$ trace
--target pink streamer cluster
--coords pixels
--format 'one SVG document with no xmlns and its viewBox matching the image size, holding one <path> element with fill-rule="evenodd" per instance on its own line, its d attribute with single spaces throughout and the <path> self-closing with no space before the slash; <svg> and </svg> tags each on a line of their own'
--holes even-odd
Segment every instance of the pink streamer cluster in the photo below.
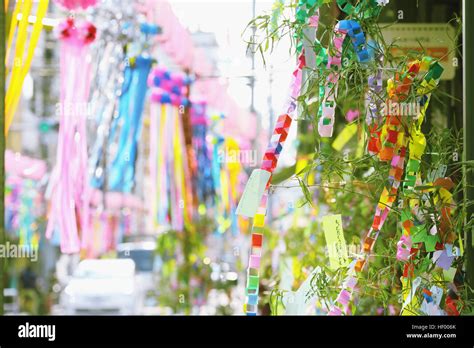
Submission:
<svg viewBox="0 0 474 348">
<path fill-rule="evenodd" d="M 88 102 L 90 85 L 91 67 L 88 59 L 89 45 L 95 38 L 96 28 L 90 23 L 85 21 L 77 25 L 73 19 L 69 18 L 58 27 L 61 42 L 60 65 L 61 88 L 60 93 L 60 120 L 56 164 L 51 175 L 50 183 L 51 193 L 51 204 L 48 216 L 49 218 L 46 234 L 47 238 L 51 238 L 55 228 L 60 234 L 60 245 L 62 253 L 76 253 L 80 251 L 79 228 L 82 232 L 82 244 L 86 246 L 91 238 L 91 232 L 89 224 L 89 209 L 90 191 L 87 178 L 87 156 L 86 123 L 87 116 L 84 112 L 84 107 Z"/>
</svg>

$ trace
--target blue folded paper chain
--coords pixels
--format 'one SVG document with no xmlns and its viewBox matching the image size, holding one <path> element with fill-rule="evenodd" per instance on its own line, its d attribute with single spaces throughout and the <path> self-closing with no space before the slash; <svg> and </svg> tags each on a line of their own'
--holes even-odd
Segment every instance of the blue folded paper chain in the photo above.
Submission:
<svg viewBox="0 0 474 348">
<path fill-rule="evenodd" d="M 370 56 L 369 52 L 367 48 L 367 44 L 365 36 L 358 22 L 354 20 L 341 20 L 339 23 L 339 29 L 347 32 L 347 34 L 351 39 L 352 44 L 355 51 L 357 55 L 359 62 L 366 63 L 370 61 Z"/>
</svg>

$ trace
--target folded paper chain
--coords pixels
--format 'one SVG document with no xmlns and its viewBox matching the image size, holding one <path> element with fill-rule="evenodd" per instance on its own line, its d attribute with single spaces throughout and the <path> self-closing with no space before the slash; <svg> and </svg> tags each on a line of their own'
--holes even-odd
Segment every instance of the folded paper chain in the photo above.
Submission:
<svg viewBox="0 0 474 348">
<path fill-rule="evenodd" d="M 287 138 L 292 121 L 292 115 L 296 110 L 296 100 L 300 93 L 302 80 L 302 70 L 305 66 L 304 53 L 302 53 L 299 58 L 297 67 L 293 74 L 293 82 L 291 88 L 291 93 L 287 107 L 287 113 L 280 115 L 277 120 L 273 133 L 263 158 L 261 169 L 270 173 L 270 177 L 266 184 L 265 190 L 261 198 L 260 203 L 254 218 L 251 237 L 252 242 L 247 275 L 246 297 L 245 312 L 249 315 L 256 315 L 258 306 L 259 280 L 259 275 L 260 259 L 262 254 L 263 230 L 265 216 L 268 196 L 268 190 L 271 180 L 271 175 L 277 166 L 278 160 L 284 144 Z"/>
<path fill-rule="evenodd" d="M 380 197 L 372 225 L 364 239 L 363 246 L 363 254 L 353 261 L 349 267 L 348 276 L 342 286 L 341 293 L 350 294 L 351 300 L 356 292 L 357 276 L 364 268 L 367 260 L 375 244 L 376 240 L 396 198 L 402 179 L 403 172 L 409 137 L 405 135 L 401 123 L 400 115 L 387 115 L 386 121 L 379 134 L 377 149 L 376 153 L 381 161 L 390 161 L 391 167 L 389 174 L 390 189 L 384 188 Z M 439 69 L 439 63 L 428 64 L 429 58 L 422 61 L 416 61 L 409 63 L 405 69 L 395 75 L 394 79 L 389 80 L 387 86 L 388 99 L 394 101 L 405 100 L 417 75 L 421 72 L 430 75 L 431 71 Z M 351 314 L 350 301 L 341 301 L 339 295 L 330 311 L 329 315 Z M 406 251 L 411 241 L 407 237 L 399 243 L 398 256 L 403 258 L 409 256 Z M 423 106 L 421 113 L 418 117 L 418 125 L 421 125 L 422 119 L 428 106 L 429 94 L 432 90 L 423 89 L 423 93 L 427 93 L 426 98 L 422 98 Z"/>
<path fill-rule="evenodd" d="M 370 59 L 365 36 L 358 22 L 351 20 L 343 20 L 338 22 L 334 30 L 335 36 L 333 40 L 333 44 L 335 51 L 335 56 L 328 55 L 327 67 L 330 71 L 326 86 L 320 86 L 320 106 L 318 112 L 318 131 L 321 137 L 332 137 L 335 119 L 335 115 L 337 92 L 338 87 L 339 73 L 341 69 L 342 55 L 342 49 L 343 43 L 346 37 L 350 37 L 354 49 L 360 63 L 367 63 Z"/>
</svg>

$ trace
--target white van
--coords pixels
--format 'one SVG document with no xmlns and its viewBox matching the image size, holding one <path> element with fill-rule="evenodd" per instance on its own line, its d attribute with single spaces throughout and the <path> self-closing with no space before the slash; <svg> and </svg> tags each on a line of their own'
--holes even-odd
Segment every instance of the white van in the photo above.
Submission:
<svg viewBox="0 0 474 348">
<path fill-rule="evenodd" d="M 139 293 L 136 282 L 135 275 L 135 264 L 133 260 L 129 259 L 110 259 L 96 260 L 88 259 L 80 262 L 67 286 L 65 288 L 60 297 L 60 304 L 64 311 L 64 314 L 87 315 L 105 314 L 114 315 L 119 315 L 123 314 L 132 315 L 137 314 L 139 310 Z"/>
</svg>

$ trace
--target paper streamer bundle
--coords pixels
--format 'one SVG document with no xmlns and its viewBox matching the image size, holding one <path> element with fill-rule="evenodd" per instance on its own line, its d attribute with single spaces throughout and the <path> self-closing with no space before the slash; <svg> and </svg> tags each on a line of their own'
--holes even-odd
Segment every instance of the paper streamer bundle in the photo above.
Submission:
<svg viewBox="0 0 474 348">
<path fill-rule="evenodd" d="M 90 217 L 90 223 L 94 232 L 89 235 L 88 238 L 84 238 L 81 252 L 84 257 L 92 258 L 97 257 L 105 253 L 115 250 L 117 245 L 123 241 L 124 237 L 139 228 L 142 219 L 145 212 L 143 203 L 141 198 L 131 194 L 125 194 L 118 192 L 109 192 L 105 193 L 99 190 L 93 190 L 91 202 Z"/>
<path fill-rule="evenodd" d="M 118 217 L 114 214 L 104 211 L 94 210 L 91 214 L 90 221 L 91 219 L 91 227 L 95 232 L 92 236 L 92 238 L 84 250 L 85 250 L 87 257 L 92 258 L 99 256 L 110 251 L 114 250 L 118 242 L 117 238 L 118 228 Z"/>
<path fill-rule="evenodd" d="M 49 186 L 51 204 L 48 216 L 49 220 L 46 235 L 50 239 L 54 230 L 59 231 L 61 238 L 61 252 L 66 253 L 75 253 L 80 250 L 79 235 L 79 229 L 86 234 L 89 227 L 89 189 L 87 177 L 87 144 L 86 123 L 87 115 L 84 110 L 88 102 L 90 85 L 90 64 L 88 56 L 89 46 L 95 39 L 96 29 L 92 23 L 85 21 L 77 23 L 70 18 L 60 24 L 58 29 L 61 42 L 60 71 L 61 75 L 61 82 L 60 121 L 56 164 L 51 175 Z"/>
<path fill-rule="evenodd" d="M 183 230 L 185 222 L 192 215 L 191 206 L 185 202 L 191 202 L 191 185 L 184 183 L 190 183 L 190 175 L 187 163 L 187 153 L 185 147 L 182 120 L 180 110 L 190 103 L 186 97 L 191 79 L 182 73 L 172 73 L 164 67 L 160 66 L 153 69 L 148 78 L 148 84 L 152 90 L 151 94 L 150 133 L 150 151 L 149 166 L 150 170 L 152 203 L 151 210 L 151 223 L 153 227 L 160 225 L 170 225 L 174 229 L 179 231 Z"/>
<path fill-rule="evenodd" d="M 48 6 L 48 0 L 41 0 L 37 1 L 29 0 L 18 0 L 15 5 L 11 21 L 8 38 L 5 61 L 7 65 L 7 87 L 5 99 L 5 135 L 7 135 L 17 109 L 21 93 L 24 80 L 30 68 L 34 54 L 43 26 L 43 19 L 46 14 Z M 28 38 L 29 16 L 35 15 L 36 19 L 30 36 Z M 36 4 L 36 15 L 33 10 L 33 4 Z M 13 41 L 15 41 L 14 48 L 14 54 L 12 57 Z M 8 74 L 8 67 L 11 66 L 11 75 Z M 18 21 L 18 15 L 21 15 L 21 20 Z"/>
<path fill-rule="evenodd" d="M 235 236 L 238 232 L 238 223 L 235 211 L 237 203 L 238 189 L 238 177 L 241 170 L 241 165 L 239 161 L 235 156 L 240 150 L 238 144 L 234 139 L 216 135 L 213 141 L 212 174 L 213 184 L 215 195 L 213 209 L 213 215 L 216 217 L 217 225 L 216 233 L 221 234 L 225 233 L 230 229 Z"/>
<path fill-rule="evenodd" d="M 357 274 L 363 270 L 379 234 L 395 200 L 402 180 L 405 160 L 410 134 L 405 134 L 400 114 L 388 114 L 378 139 L 377 154 L 380 160 L 391 162 L 391 168 L 389 174 L 389 187 L 384 187 L 377 205 L 372 225 L 364 239 L 363 246 L 363 253 L 353 260 L 349 267 L 348 276 L 344 282 L 341 291 L 328 315 L 352 314 L 350 304 L 357 290 Z M 406 100 L 410 92 L 412 84 L 420 72 L 430 76 L 440 66 L 436 63 L 431 64 L 431 60 L 426 59 L 421 63 L 417 61 L 409 63 L 403 70 L 395 74 L 394 78 L 388 81 L 387 90 L 388 102 L 397 102 Z M 428 105 L 429 95 L 436 86 L 438 80 L 429 78 L 429 83 L 433 88 L 429 90 L 423 89 L 419 101 L 422 105 L 422 115 L 417 115 L 423 117 Z"/>
<path fill-rule="evenodd" d="M 151 216 L 153 226 L 164 225 L 170 225 L 174 230 L 181 231 L 192 215 L 192 204 L 187 204 L 192 201 L 191 184 L 191 178 L 187 163 L 187 153 L 184 139 L 182 119 L 179 108 L 169 103 L 162 103 L 161 97 L 152 93 L 150 111 L 150 176 L 152 181 L 151 190 L 152 199 Z"/>
<path fill-rule="evenodd" d="M 131 193 L 135 182 L 135 164 L 137 152 L 137 147 L 140 139 L 143 123 L 143 112 L 147 91 L 147 80 L 153 61 L 150 57 L 141 55 L 130 60 L 131 64 L 125 69 L 125 75 L 119 105 L 118 115 L 113 121 L 109 136 L 109 142 L 117 144 L 107 167 L 108 190 L 114 191 Z"/>
<path fill-rule="evenodd" d="M 151 71 L 148 78 L 148 84 L 151 89 L 150 141 L 150 149 L 149 166 L 150 170 L 152 202 L 151 211 L 151 226 L 170 224 L 174 229 L 182 230 L 184 226 L 184 216 L 181 212 L 190 212 L 186 216 L 191 216 L 190 207 L 184 205 L 185 200 L 189 202 L 190 185 L 184 185 L 182 181 L 185 178 L 191 179 L 187 164 L 187 152 L 182 147 L 182 118 L 180 114 L 184 107 L 189 106 L 189 101 L 186 96 L 191 80 L 187 75 L 170 71 L 161 65 Z M 184 151 L 177 160 L 173 161 L 175 150 Z"/>
<path fill-rule="evenodd" d="M 5 228 L 13 236 L 19 239 L 19 244 L 35 248 L 38 247 L 39 237 L 39 220 L 44 217 L 45 212 L 44 210 L 43 179 L 47 171 L 47 167 L 44 161 L 23 156 L 18 153 L 14 153 L 10 150 L 5 150 L 5 169 L 6 173 L 5 188 Z"/>
<path fill-rule="evenodd" d="M 209 116 L 204 113 L 205 109 L 197 106 L 205 106 L 206 102 L 192 102 L 193 107 L 191 112 L 193 127 L 196 137 L 193 137 L 193 145 L 196 150 L 198 168 L 194 176 L 199 200 L 199 213 L 204 214 L 209 208 L 209 214 L 215 217 L 217 224 L 215 231 L 216 235 L 221 235 L 230 230 L 234 236 L 239 232 L 238 221 L 235 211 L 237 206 L 237 199 L 240 193 L 239 177 L 241 173 L 243 158 L 240 158 L 241 151 L 238 143 L 234 138 L 222 136 L 221 121 L 225 118 L 225 114 L 216 114 Z M 201 132 L 204 121 L 206 125 L 206 135 Z M 207 129 L 207 124 L 209 124 L 209 133 Z"/>
<path fill-rule="evenodd" d="M 40 236 L 38 228 L 39 219 L 43 216 L 43 212 L 38 208 L 44 204 L 42 192 L 38 182 L 31 179 L 18 177 L 19 176 L 6 175 L 5 204 L 5 229 L 13 236 L 18 239 L 19 245 L 26 246 L 32 248 L 37 248 Z"/>
<path fill-rule="evenodd" d="M 215 191 L 215 187 L 212 175 L 212 151 L 209 145 L 208 140 L 209 129 L 208 125 L 209 121 L 206 112 L 206 104 L 203 100 L 199 102 L 193 102 L 190 110 L 193 133 L 193 146 L 196 158 L 197 169 L 195 175 L 193 175 L 193 182 L 196 192 L 198 201 L 205 206 L 211 206 Z"/>
</svg>

